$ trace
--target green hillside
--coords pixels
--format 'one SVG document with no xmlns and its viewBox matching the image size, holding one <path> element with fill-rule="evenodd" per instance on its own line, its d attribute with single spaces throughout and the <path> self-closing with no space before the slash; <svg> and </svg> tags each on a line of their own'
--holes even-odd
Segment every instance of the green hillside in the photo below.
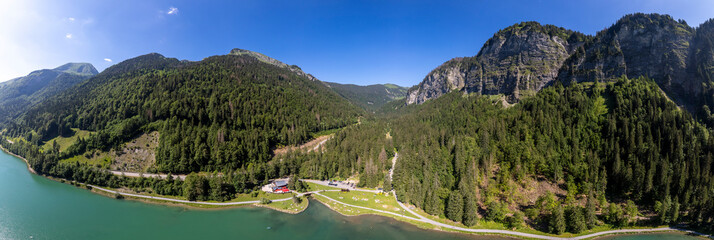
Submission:
<svg viewBox="0 0 714 240">
<path fill-rule="evenodd" d="M 182 62 L 155 54 L 150 54 L 125 61 L 108 69 L 94 78 L 42 103 L 26 112 L 16 123 L 26 127 L 23 131 L 12 130 L 9 134 L 24 136 L 34 144 L 42 144 L 59 136 L 71 136 L 74 128 L 96 132 L 68 147 L 59 157 L 64 158 L 83 153 L 92 149 L 104 150 L 116 147 L 144 132 L 158 129 L 161 139 L 156 154 L 157 169 L 162 172 L 184 173 L 199 171 L 230 170 L 246 167 L 249 163 L 263 163 L 272 157 L 271 150 L 277 146 L 298 144 L 311 139 L 311 133 L 342 127 L 354 123 L 362 112 L 319 82 L 309 80 L 286 69 L 262 62 L 251 56 L 226 55 L 210 57 L 198 62 Z"/>
<path fill-rule="evenodd" d="M 374 112 L 378 110 L 387 103 L 396 100 L 403 99 L 406 95 L 408 88 L 403 87 L 392 84 L 379 84 L 364 86 L 349 84 L 342 84 L 327 82 L 324 83 L 336 92 L 354 104 L 357 105 L 370 112 Z"/>
<path fill-rule="evenodd" d="M 34 71 L 26 76 L 0 83 L 0 122 L 7 120 L 25 111 L 31 106 L 40 102 L 65 90 L 97 74 L 97 70 L 90 64 L 86 63 L 69 63 L 53 69 L 47 69 Z"/>
<path fill-rule="evenodd" d="M 314 178 L 359 176 L 361 186 L 394 188 L 400 200 L 413 204 L 429 214 L 444 217 L 470 226 L 483 221 L 507 225 L 514 221 L 507 216 L 518 214 L 529 219 L 530 227 L 543 232 L 562 233 L 552 220 L 559 213 L 584 215 L 567 222 L 567 231 L 577 233 L 584 230 L 579 226 L 595 227 L 604 224 L 611 227 L 621 227 L 639 224 L 655 225 L 685 222 L 706 227 L 714 218 L 714 175 L 710 172 L 713 167 L 714 142 L 711 137 L 712 130 L 694 120 L 688 112 L 680 109 L 665 96 L 653 80 L 640 78 L 620 80 L 606 84 L 581 83 L 565 87 L 559 84 L 546 88 L 511 108 L 503 108 L 497 100 L 474 94 L 451 93 L 420 105 L 410 105 L 400 109 L 390 117 L 376 119 L 341 132 L 322 155 L 296 155 L 281 162 L 289 166 L 308 166 L 296 170 L 299 175 Z M 399 152 L 393 181 L 389 182 L 387 172 L 392 149 Z M 465 204 L 453 207 L 453 202 Z"/>
</svg>

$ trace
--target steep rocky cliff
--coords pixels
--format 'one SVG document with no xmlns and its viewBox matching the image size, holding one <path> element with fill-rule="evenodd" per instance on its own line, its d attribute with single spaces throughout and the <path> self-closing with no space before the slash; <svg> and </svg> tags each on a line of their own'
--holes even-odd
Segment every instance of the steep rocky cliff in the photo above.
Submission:
<svg viewBox="0 0 714 240">
<path fill-rule="evenodd" d="M 611 27 L 597 34 L 594 41 L 580 49 L 564 64 L 558 77 L 563 83 L 589 81 L 608 81 L 624 75 L 631 78 L 645 76 L 652 78 L 672 98 L 683 101 L 690 95 L 698 95 L 701 90 L 701 80 L 687 72 L 691 50 L 690 46 L 695 30 L 682 21 L 676 21 L 667 15 L 651 14 L 632 14 L 624 17 Z"/>
<path fill-rule="evenodd" d="M 687 71 L 689 76 L 701 81 L 700 85 L 702 89 L 700 96 L 693 96 L 693 99 L 690 99 L 690 109 L 695 111 L 697 115 L 708 121 L 714 127 L 714 114 L 712 114 L 714 105 L 714 19 L 711 19 L 698 27 L 692 41 L 690 55 L 687 67 Z"/>
<path fill-rule="evenodd" d="M 458 90 L 470 93 L 493 94 L 506 94 L 508 102 L 516 102 L 523 95 L 527 95 L 539 90 L 556 79 L 560 66 L 572 53 L 576 49 L 590 38 L 579 33 L 550 25 L 541 25 L 535 22 L 525 22 L 508 27 L 500 31 L 484 44 L 477 56 L 453 59 L 445 63 L 428 74 L 422 83 L 410 90 L 407 99 L 407 104 L 421 103 L 429 99 L 435 98 L 451 91 Z"/>
<path fill-rule="evenodd" d="M 622 76 L 633 78 L 641 76 L 652 78 L 669 97 L 696 114 L 703 113 L 714 121 L 714 115 L 708 106 L 714 106 L 714 23 L 711 19 L 695 29 L 682 20 L 677 21 L 668 15 L 636 13 L 625 16 L 610 27 L 591 37 L 562 28 L 530 22 L 517 24 L 500 31 L 485 43 L 477 56 L 452 59 L 432 71 L 421 83 L 410 90 L 407 96 L 407 104 L 420 103 L 452 91 L 474 92 L 482 94 L 504 94 L 508 102 L 513 103 L 556 81 L 566 84 L 585 81 L 600 82 L 610 81 Z"/>
</svg>

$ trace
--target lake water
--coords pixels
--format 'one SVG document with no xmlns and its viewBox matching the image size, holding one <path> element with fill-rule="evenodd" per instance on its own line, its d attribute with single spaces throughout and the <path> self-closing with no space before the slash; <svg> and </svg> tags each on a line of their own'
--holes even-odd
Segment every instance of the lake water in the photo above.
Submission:
<svg viewBox="0 0 714 240">
<path fill-rule="evenodd" d="M 305 212 L 296 215 L 288 214 L 262 208 L 249 207 L 215 210 L 201 210 L 151 204 L 125 200 L 118 200 L 91 193 L 87 190 L 60 183 L 29 173 L 23 161 L 0 151 L 0 239 L 185 239 L 392 239 L 507 239 L 495 236 L 482 236 L 447 233 L 420 229 L 413 226 L 384 217 L 374 216 L 346 217 L 334 212 L 314 200 Z M 673 234 L 645 235 L 649 239 L 688 239 L 688 236 Z M 643 239 L 618 237 L 617 239 Z"/>
</svg>

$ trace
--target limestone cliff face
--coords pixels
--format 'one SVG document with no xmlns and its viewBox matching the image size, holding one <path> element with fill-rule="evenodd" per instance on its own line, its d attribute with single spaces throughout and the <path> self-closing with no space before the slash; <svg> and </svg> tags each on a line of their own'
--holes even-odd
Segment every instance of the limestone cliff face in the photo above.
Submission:
<svg viewBox="0 0 714 240">
<path fill-rule="evenodd" d="M 706 111 L 714 123 L 714 109 L 705 106 L 714 106 L 714 20 L 710 20 L 695 29 L 689 26 L 682 20 L 676 21 L 667 15 L 638 13 L 625 16 L 610 27 L 591 37 L 553 26 L 544 26 L 531 22 L 518 24 L 500 31 L 485 43 L 478 55 L 472 57 L 452 59 L 435 69 L 418 85 L 409 90 L 407 104 L 419 103 L 438 97 L 451 91 L 475 92 L 483 94 L 503 94 L 510 103 L 516 102 L 524 96 L 535 93 L 545 86 L 558 81 L 567 84 L 574 82 L 608 82 L 623 76 L 631 78 L 643 76 L 653 79 L 671 99 L 696 114 L 700 111 Z"/>
<path fill-rule="evenodd" d="M 532 94 L 556 79 L 560 65 L 589 37 L 575 32 L 549 25 L 544 26 L 534 22 L 525 22 L 510 27 L 500 31 L 485 43 L 478 55 L 471 57 L 452 59 L 434 70 L 417 86 L 409 91 L 406 104 L 421 103 L 429 99 L 436 98 L 448 92 L 457 90 L 470 93 L 491 94 L 505 94 L 508 102 L 517 102 L 522 95 Z"/>
<path fill-rule="evenodd" d="M 699 94 L 700 90 L 699 84 L 701 81 L 687 73 L 689 59 L 692 51 L 690 47 L 695 31 L 685 23 L 676 21 L 667 15 L 651 14 L 632 14 L 624 17 L 611 27 L 598 33 L 592 43 L 577 51 L 564 65 L 560 72 L 559 78 L 563 83 L 589 81 L 604 82 L 624 76 L 632 78 L 642 76 L 651 77 L 671 97 L 675 99 L 682 99 L 691 94 Z"/>
</svg>

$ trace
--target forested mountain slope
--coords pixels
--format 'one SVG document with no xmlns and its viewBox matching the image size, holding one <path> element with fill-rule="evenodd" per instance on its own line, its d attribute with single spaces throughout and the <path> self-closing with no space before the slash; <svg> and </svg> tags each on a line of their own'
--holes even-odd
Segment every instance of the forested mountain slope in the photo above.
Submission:
<svg viewBox="0 0 714 240">
<path fill-rule="evenodd" d="M 616 226 L 626 226 L 641 221 L 651 224 L 687 222 L 698 226 L 710 226 L 714 220 L 714 142 L 712 130 L 694 120 L 688 112 L 681 110 L 665 96 L 652 79 L 625 79 L 605 84 L 582 83 L 565 86 L 558 84 L 543 89 L 535 95 L 510 108 L 503 108 L 495 104 L 493 99 L 473 94 L 452 93 L 421 105 L 413 105 L 400 109 L 401 116 L 377 120 L 346 133 L 331 144 L 325 154 L 297 156 L 286 161 L 305 177 L 341 176 L 359 174 L 366 186 L 376 186 L 383 182 L 386 189 L 394 188 L 400 200 L 413 204 L 430 214 L 443 216 L 469 226 L 477 223 L 480 219 L 508 224 L 515 219 L 509 216 L 527 217 L 531 226 L 542 231 L 555 233 L 584 231 L 583 226 L 591 228 L 604 222 Z M 393 147 L 400 153 L 392 183 L 386 180 L 388 167 L 379 152 Z M 568 227 L 559 228 L 558 222 L 567 223 Z"/>
<path fill-rule="evenodd" d="M 494 35 L 476 57 L 451 60 L 434 71 L 404 99 L 383 104 L 386 114 L 367 114 L 355 104 L 368 102 L 371 95 L 358 93 L 367 89 L 321 82 L 298 68 L 248 50 L 235 49 L 228 55 L 210 57 L 194 63 L 151 54 L 124 61 L 58 95 L 37 104 L 12 122 L 3 135 L 28 141 L 0 141 L 3 146 L 27 158 L 31 166 L 41 174 L 99 185 L 165 195 L 181 195 L 189 199 L 224 201 L 256 190 L 274 178 L 357 179 L 359 186 L 393 189 L 400 201 L 411 204 L 429 214 L 444 217 L 460 225 L 493 228 L 517 228 L 525 225 L 539 231 L 560 234 L 566 232 L 579 233 L 595 228 L 684 223 L 710 231 L 714 231 L 714 140 L 711 127 L 712 81 L 712 20 L 694 29 L 665 15 L 633 14 L 593 37 L 560 28 L 531 22 L 514 25 Z M 103 165 L 76 160 L 100 150 L 118 149 L 141 134 L 159 132 L 154 169 L 160 172 L 191 173 L 185 182 L 169 179 L 125 178 L 108 173 Z M 312 133 L 339 128 L 324 146 L 324 151 L 292 152 L 275 157 L 271 150 L 278 146 L 298 144 L 311 138 Z M 72 128 L 91 131 L 87 138 L 80 138 L 64 151 L 37 147 L 55 137 L 74 134 Z M 392 180 L 388 176 L 392 158 L 399 153 Z M 498 104 L 503 100 L 519 103 L 508 107 Z M 687 111 L 699 107 L 696 119 Z"/>
<path fill-rule="evenodd" d="M 349 100 L 354 104 L 359 106 L 371 112 L 374 112 L 378 110 L 387 103 L 396 100 L 403 99 L 406 94 L 407 88 L 391 84 L 377 84 L 365 86 L 361 86 L 352 84 L 341 84 L 329 82 L 325 82 L 325 84 L 342 96 Z"/>
<path fill-rule="evenodd" d="M 25 111 L 29 107 L 65 90 L 97 74 L 97 70 L 90 64 L 86 63 L 69 63 L 53 69 L 47 69 L 34 71 L 26 76 L 0 83 L 0 122 L 7 120 Z"/>
<path fill-rule="evenodd" d="M 160 140 L 156 155 L 156 168 L 162 172 L 182 173 L 200 171 L 227 170 L 231 171 L 242 167 L 249 163 L 262 163 L 272 158 L 271 149 L 277 146 L 300 143 L 311 138 L 311 133 L 345 126 L 354 123 L 363 111 L 342 98 L 318 81 L 314 81 L 284 68 L 267 63 L 249 55 L 235 55 L 213 56 L 198 62 L 179 61 L 156 54 L 149 54 L 125 61 L 109 68 L 92 79 L 40 104 L 26 112 L 17 122 L 18 127 L 9 130 L 9 134 L 24 137 L 34 144 L 39 144 L 58 135 L 72 134 L 71 128 L 94 131 L 98 133 L 77 142 L 59 157 L 70 157 L 92 149 L 106 149 L 119 146 L 141 133 L 156 130 L 160 132 Z"/>
</svg>

